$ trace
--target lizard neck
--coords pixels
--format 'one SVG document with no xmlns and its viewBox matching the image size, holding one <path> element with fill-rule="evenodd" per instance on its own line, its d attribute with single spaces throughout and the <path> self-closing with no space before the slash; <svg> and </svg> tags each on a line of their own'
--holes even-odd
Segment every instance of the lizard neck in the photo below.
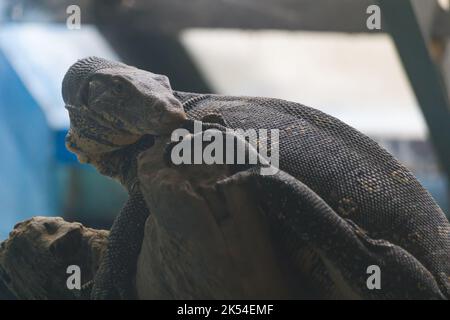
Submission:
<svg viewBox="0 0 450 320">
<path fill-rule="evenodd" d="M 150 135 L 145 135 L 135 143 L 118 150 L 102 155 L 98 162 L 97 160 L 96 166 L 100 173 L 118 180 L 129 193 L 135 190 L 138 184 L 137 169 L 137 159 L 139 154 L 143 151 L 151 147 L 154 143 L 154 137 Z"/>
</svg>

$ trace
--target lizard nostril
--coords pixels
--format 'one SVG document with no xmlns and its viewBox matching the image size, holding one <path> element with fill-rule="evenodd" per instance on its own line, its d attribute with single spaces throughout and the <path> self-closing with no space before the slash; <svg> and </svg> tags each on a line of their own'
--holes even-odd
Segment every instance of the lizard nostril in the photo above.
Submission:
<svg viewBox="0 0 450 320">
<path fill-rule="evenodd" d="M 45 222 L 44 225 L 45 228 L 48 233 L 49 234 L 53 234 L 57 231 L 58 227 L 53 223 L 51 223 Z"/>
</svg>

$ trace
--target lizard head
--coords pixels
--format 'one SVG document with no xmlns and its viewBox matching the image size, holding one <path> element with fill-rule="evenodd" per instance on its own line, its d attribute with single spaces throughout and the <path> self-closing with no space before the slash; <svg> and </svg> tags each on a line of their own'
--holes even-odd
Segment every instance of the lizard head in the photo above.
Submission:
<svg viewBox="0 0 450 320">
<path fill-rule="evenodd" d="M 174 97 L 167 77 L 142 70 L 124 64 L 95 57 L 90 57 L 78 61 L 70 67 L 64 78 L 62 88 L 62 95 L 68 111 L 71 125 L 67 139 L 67 147 L 79 155 L 85 155 L 114 151 L 137 141 L 144 135 L 166 135 L 179 126 L 186 117 L 181 103 Z"/>
<path fill-rule="evenodd" d="M 90 57 L 78 61 L 70 67 L 64 78 L 62 86 L 62 95 L 69 114 L 71 124 L 66 140 L 66 145 L 68 149 L 76 153 L 81 162 L 87 162 L 98 155 L 118 150 L 136 142 L 144 135 L 166 135 L 179 126 L 186 118 L 182 105 L 173 95 L 169 81 L 167 77 L 142 70 L 124 64 L 95 57 Z"/>
</svg>

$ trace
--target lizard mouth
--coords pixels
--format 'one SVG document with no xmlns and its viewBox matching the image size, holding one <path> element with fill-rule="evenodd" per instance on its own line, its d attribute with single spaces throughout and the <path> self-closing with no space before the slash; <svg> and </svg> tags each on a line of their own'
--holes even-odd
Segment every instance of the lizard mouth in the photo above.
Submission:
<svg viewBox="0 0 450 320">
<path fill-rule="evenodd" d="M 114 121 L 107 119 L 100 113 L 96 112 L 84 105 L 76 106 L 66 104 L 66 108 L 69 112 L 71 123 L 68 135 L 66 137 L 66 148 L 78 155 L 80 159 L 84 159 L 83 163 L 88 161 L 87 160 L 103 154 L 115 151 L 136 143 L 142 138 L 143 134 L 134 134 L 114 124 Z"/>
</svg>

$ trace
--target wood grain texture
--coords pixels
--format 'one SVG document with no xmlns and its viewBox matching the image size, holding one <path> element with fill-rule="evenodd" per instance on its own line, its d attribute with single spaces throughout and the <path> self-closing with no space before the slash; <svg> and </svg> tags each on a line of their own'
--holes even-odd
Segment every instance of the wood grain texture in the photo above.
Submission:
<svg viewBox="0 0 450 320">
<path fill-rule="evenodd" d="M 76 290 L 69 290 L 65 282 L 69 276 L 66 272 L 68 265 L 78 265 L 81 270 L 81 280 L 83 284 L 91 280 L 98 266 L 99 261 L 106 247 L 108 231 L 87 228 L 78 223 L 69 223 L 58 217 L 35 217 L 17 224 L 7 240 L 1 244 L 0 253 L 0 280 L 14 296 L 20 299 L 77 299 Z"/>
</svg>

